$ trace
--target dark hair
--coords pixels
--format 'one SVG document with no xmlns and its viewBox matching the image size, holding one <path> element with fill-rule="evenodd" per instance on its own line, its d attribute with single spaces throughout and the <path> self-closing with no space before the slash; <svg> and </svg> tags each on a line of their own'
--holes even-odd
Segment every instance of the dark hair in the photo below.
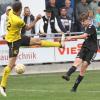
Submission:
<svg viewBox="0 0 100 100">
<path fill-rule="evenodd" d="M 64 6 L 59 9 L 61 10 L 63 9 L 67 10 L 65 6 Z"/>
<path fill-rule="evenodd" d="M 25 6 L 24 9 L 29 9 L 29 7 L 27 6 Z"/>
<path fill-rule="evenodd" d="M 21 10 L 22 8 L 22 3 L 18 1 L 16 1 L 12 4 L 12 8 L 14 12 L 17 12 Z"/>
<path fill-rule="evenodd" d="M 80 21 L 84 21 L 84 20 L 88 19 L 89 15 L 90 14 L 84 12 L 80 14 L 79 19 Z"/>
</svg>

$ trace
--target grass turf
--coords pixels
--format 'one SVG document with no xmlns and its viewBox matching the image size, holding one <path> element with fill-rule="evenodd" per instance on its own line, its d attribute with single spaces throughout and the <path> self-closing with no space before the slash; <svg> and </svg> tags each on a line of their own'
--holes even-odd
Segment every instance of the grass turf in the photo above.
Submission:
<svg viewBox="0 0 100 100">
<path fill-rule="evenodd" d="M 100 100 L 100 71 L 91 71 L 87 72 L 84 78 L 84 79 L 80 85 L 77 92 L 75 93 L 70 92 L 70 90 L 78 74 L 78 73 L 73 74 L 70 81 L 68 82 L 67 82 L 60 77 L 64 74 L 63 73 L 47 74 L 29 75 L 24 75 L 10 76 L 8 82 L 9 83 L 7 89 L 7 97 L 2 97 L 0 94 L 0 100 Z"/>
</svg>

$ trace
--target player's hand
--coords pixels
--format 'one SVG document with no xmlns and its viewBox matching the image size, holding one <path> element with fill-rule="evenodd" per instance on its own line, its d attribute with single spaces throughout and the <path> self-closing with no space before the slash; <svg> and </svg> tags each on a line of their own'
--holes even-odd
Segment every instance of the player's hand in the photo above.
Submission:
<svg viewBox="0 0 100 100">
<path fill-rule="evenodd" d="M 37 15 L 36 19 L 37 21 L 43 17 L 39 14 L 40 15 Z"/>
<path fill-rule="evenodd" d="M 5 39 L 5 35 L 0 36 L 4 39 Z"/>
</svg>

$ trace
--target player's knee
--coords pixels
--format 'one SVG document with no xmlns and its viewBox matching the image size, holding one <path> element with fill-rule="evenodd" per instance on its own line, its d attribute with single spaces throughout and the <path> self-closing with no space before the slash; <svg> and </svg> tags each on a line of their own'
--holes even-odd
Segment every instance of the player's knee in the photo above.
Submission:
<svg viewBox="0 0 100 100">
<path fill-rule="evenodd" d="M 9 63 L 8 65 L 12 70 L 15 66 L 15 63 Z"/>
<path fill-rule="evenodd" d="M 85 72 L 84 70 L 81 70 L 80 73 L 81 76 L 84 76 Z"/>
<path fill-rule="evenodd" d="M 81 65 L 82 61 L 80 58 L 76 58 L 74 64 L 73 65 L 78 67 L 79 66 Z"/>
</svg>

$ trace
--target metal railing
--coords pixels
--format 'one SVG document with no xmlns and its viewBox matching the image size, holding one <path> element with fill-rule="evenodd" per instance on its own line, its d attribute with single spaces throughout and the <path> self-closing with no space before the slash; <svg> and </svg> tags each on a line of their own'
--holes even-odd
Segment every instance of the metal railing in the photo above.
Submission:
<svg viewBox="0 0 100 100">
<path fill-rule="evenodd" d="M 33 37 L 43 39 L 52 39 L 61 38 L 62 34 L 60 33 L 52 33 L 50 34 L 32 34 L 31 37 Z M 65 33 L 65 35 L 66 36 L 79 35 L 85 33 L 83 32 L 69 32 Z M 98 38 L 100 35 L 100 31 L 97 31 Z M 1 40 L 0 39 L 0 41 L 1 41 Z"/>
</svg>

